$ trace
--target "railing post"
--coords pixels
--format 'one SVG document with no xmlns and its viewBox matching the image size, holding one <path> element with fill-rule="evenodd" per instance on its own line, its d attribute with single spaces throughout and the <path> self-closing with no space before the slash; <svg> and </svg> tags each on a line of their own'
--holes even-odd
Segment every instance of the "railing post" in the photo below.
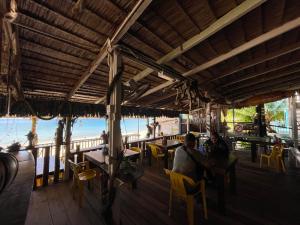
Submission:
<svg viewBox="0 0 300 225">
<path fill-rule="evenodd" d="M 43 172 L 43 186 L 47 186 L 48 184 L 49 167 L 50 151 L 50 146 L 47 146 L 45 149 L 44 159 Z"/>
<path fill-rule="evenodd" d="M 35 168 L 35 174 L 34 179 L 33 190 L 35 190 L 37 186 L 36 178 L 36 174 L 37 162 L 37 148 L 34 147 L 30 150 L 32 150 L 33 158 L 34 156 Z"/>
</svg>

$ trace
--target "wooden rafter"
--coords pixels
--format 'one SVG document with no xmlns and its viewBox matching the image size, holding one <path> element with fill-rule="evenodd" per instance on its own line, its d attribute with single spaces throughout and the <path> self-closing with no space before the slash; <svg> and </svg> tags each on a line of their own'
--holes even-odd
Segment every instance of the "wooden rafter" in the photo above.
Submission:
<svg viewBox="0 0 300 225">
<path fill-rule="evenodd" d="M 118 42 L 130 28 L 152 1 L 153 0 L 139 0 L 138 2 L 133 9 L 125 19 L 119 27 L 111 38 L 107 40 L 100 50 L 95 59 L 89 65 L 87 70 L 83 73 L 81 77 L 66 97 L 67 100 L 69 100 L 81 86 L 91 75 L 106 57 L 107 55 L 107 45 L 109 44 L 114 45 L 118 43 Z"/>
<path fill-rule="evenodd" d="M 191 38 L 185 42 L 180 46 L 174 49 L 170 52 L 156 62 L 160 64 L 168 62 L 181 55 L 192 48 L 205 40 L 210 37 L 217 32 L 235 21 L 247 13 L 260 5 L 266 1 L 264 0 L 248 0 L 245 1 L 235 8 L 216 21 L 207 28 Z M 136 75 L 133 79 L 136 81 L 138 81 L 149 75 L 149 74 L 154 71 L 148 68 Z"/>
<path fill-rule="evenodd" d="M 240 85 L 236 88 L 230 89 L 230 91 L 222 93 L 225 95 L 228 96 L 246 88 L 251 87 L 264 82 L 268 82 L 276 79 L 284 77 L 287 75 L 291 75 L 291 74 L 300 72 L 300 70 L 299 66 L 296 68 L 285 71 L 281 72 L 283 73 L 276 72 L 278 73 L 271 74 L 271 76 L 261 76 L 261 78 L 253 80 L 252 82 L 248 81 L 245 84 L 241 85 Z"/>
<path fill-rule="evenodd" d="M 185 76 L 190 76 L 194 74 L 207 69 L 217 64 L 235 56 L 252 48 L 269 40 L 289 31 L 296 28 L 300 26 L 300 17 L 298 17 L 282 25 L 251 40 L 235 48 L 228 52 L 210 60 L 183 74 Z M 149 90 L 141 96 L 143 97 L 158 91 L 172 84 L 174 82 L 166 82 L 162 84 Z"/>
<path fill-rule="evenodd" d="M 289 74 L 283 78 L 279 79 L 276 79 L 270 82 L 268 82 L 262 83 L 258 85 L 254 85 L 252 88 L 248 88 L 243 91 L 239 92 L 236 92 L 233 96 L 232 94 L 231 99 L 240 99 L 245 97 L 246 96 L 252 96 L 263 93 L 267 93 L 276 90 L 284 90 L 288 88 L 292 88 L 300 82 L 299 74 L 297 71 L 295 74 L 291 75 Z"/>
<path fill-rule="evenodd" d="M 295 51 L 300 49 L 300 42 L 298 42 L 291 45 L 285 47 L 277 51 L 272 52 L 262 56 L 255 58 L 254 60 L 248 61 L 237 66 L 238 67 L 231 68 L 226 71 L 225 71 L 222 73 L 217 75 L 217 77 L 214 77 L 203 82 L 201 85 L 205 85 L 210 82 L 213 82 L 220 79 L 224 78 L 240 71 L 254 66 L 267 61 L 274 59 L 287 54 Z"/>
<path fill-rule="evenodd" d="M 230 82 L 228 82 L 220 86 L 221 88 L 219 89 L 223 89 L 225 88 L 228 90 L 223 93 L 227 93 L 231 91 L 230 89 L 237 87 L 239 88 L 240 87 L 239 83 L 245 82 L 251 79 L 255 78 L 260 77 L 263 75 L 280 70 L 297 64 L 300 63 L 300 61 L 299 57 L 294 61 L 280 64 L 270 68 L 266 68 L 266 69 L 257 73 L 252 74 L 248 74 L 244 76 L 241 78 L 237 78 Z"/>
<path fill-rule="evenodd" d="M 246 0 L 238 6 L 216 21 L 207 28 L 183 43 L 182 45 L 174 49 L 164 56 L 157 61 L 158 64 L 160 64 L 168 62 L 183 54 L 184 53 L 205 40 L 217 32 L 235 21 L 244 15 L 265 2 L 265 0 Z M 147 68 L 132 78 L 133 80 L 138 81 L 144 78 L 153 72 L 153 69 Z M 167 82 L 163 84 L 156 87 L 159 90 L 173 83 L 171 82 Z M 102 102 L 106 98 L 102 96 L 96 103 Z M 153 89 L 154 91 L 148 94 L 150 94 L 156 91 L 156 89 Z M 128 86 L 128 81 L 127 84 Z M 147 95 L 142 95 L 145 96 Z"/>
</svg>

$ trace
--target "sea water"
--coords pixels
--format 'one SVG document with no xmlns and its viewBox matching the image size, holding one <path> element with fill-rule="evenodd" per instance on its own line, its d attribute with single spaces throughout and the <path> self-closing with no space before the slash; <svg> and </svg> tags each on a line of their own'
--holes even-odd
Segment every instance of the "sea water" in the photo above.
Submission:
<svg viewBox="0 0 300 225">
<path fill-rule="evenodd" d="M 31 129 L 31 118 L 0 118 L 0 146 L 5 147 L 15 142 L 19 142 L 23 146 L 27 146 L 27 140 L 26 135 Z M 106 123 L 105 119 L 101 118 L 78 118 L 74 124 L 72 128 L 72 139 L 96 138 L 100 137 L 103 130 L 106 130 Z M 57 128 L 58 120 L 57 118 L 50 120 L 37 120 L 37 128 L 38 140 L 39 144 L 44 143 L 54 143 L 56 128 Z M 147 131 L 146 125 L 147 123 L 147 119 L 141 118 L 125 118 L 120 121 L 122 135 L 137 133 L 139 132 L 141 136 L 139 137 L 143 138 Z"/>
</svg>

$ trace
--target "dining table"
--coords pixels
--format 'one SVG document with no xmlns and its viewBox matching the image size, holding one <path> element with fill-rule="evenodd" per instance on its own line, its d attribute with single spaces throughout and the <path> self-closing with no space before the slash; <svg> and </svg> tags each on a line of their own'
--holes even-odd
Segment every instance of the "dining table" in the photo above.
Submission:
<svg viewBox="0 0 300 225">
<path fill-rule="evenodd" d="M 97 151 L 92 151 L 84 153 L 84 160 L 88 161 L 90 162 L 101 170 L 100 183 L 102 200 L 104 198 L 103 197 L 107 192 L 109 176 L 109 156 L 103 154 L 103 150 L 95 150 Z M 127 183 L 131 183 L 133 188 L 136 188 L 136 183 L 139 178 L 143 175 L 143 171 L 138 171 L 130 176 L 129 175 L 125 176 L 123 174 L 119 176 L 119 179 L 123 182 Z M 140 153 L 129 149 L 125 149 L 123 152 L 123 157 L 129 159 L 135 160 L 140 157 Z"/>
<path fill-rule="evenodd" d="M 175 149 L 183 144 L 183 143 L 178 140 L 166 140 L 161 139 L 150 142 L 145 143 L 148 144 L 153 144 L 159 146 L 162 150 L 164 154 L 164 167 L 168 169 L 168 159 L 169 161 L 168 154 L 168 150 L 172 149 L 176 150 Z M 151 151 L 149 151 L 149 163 L 151 166 Z"/>
<path fill-rule="evenodd" d="M 217 198 L 217 205 L 219 212 L 225 214 L 226 210 L 225 197 L 225 181 L 228 181 L 227 177 L 229 176 L 229 189 L 231 194 L 236 194 L 236 168 L 235 168 L 238 161 L 238 160 L 237 156 L 233 153 L 232 153 L 226 158 L 209 158 L 205 156 L 203 156 L 201 160 L 201 164 L 205 167 L 206 170 L 211 171 L 215 176 L 216 180 L 217 193 L 218 191 Z"/>
</svg>

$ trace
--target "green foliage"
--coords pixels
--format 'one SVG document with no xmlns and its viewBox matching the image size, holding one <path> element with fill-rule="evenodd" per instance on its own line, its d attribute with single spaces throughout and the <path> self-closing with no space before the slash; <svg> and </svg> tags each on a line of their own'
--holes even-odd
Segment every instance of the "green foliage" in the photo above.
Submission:
<svg viewBox="0 0 300 225">
<path fill-rule="evenodd" d="M 287 109 L 288 105 L 287 99 L 283 99 L 275 102 L 267 103 L 265 105 L 265 110 L 266 120 L 268 124 L 272 121 L 280 121 L 282 122 L 286 119 L 284 117 L 286 109 Z M 234 112 L 234 117 L 235 122 L 253 122 L 256 114 L 256 108 L 257 107 L 254 106 L 250 107 L 246 107 L 239 109 L 235 109 Z M 222 114 L 222 122 L 224 119 L 228 122 L 233 122 L 233 110 L 231 109 L 227 111 L 227 116 L 224 118 Z M 233 125 L 229 123 L 228 125 L 231 129 Z"/>
<path fill-rule="evenodd" d="M 255 108 L 256 107 L 246 107 L 239 109 L 235 109 L 234 112 L 234 118 L 235 122 L 252 122 L 254 118 L 256 113 Z M 229 109 L 231 110 L 228 110 L 227 115 L 225 118 L 226 121 L 233 121 L 233 109 Z M 222 120 L 224 119 L 223 117 Z"/>
<path fill-rule="evenodd" d="M 283 99 L 278 101 L 265 104 L 265 108 L 266 120 L 268 122 L 275 121 L 279 121 L 283 122 L 285 118 L 284 117 L 284 112 L 287 108 L 288 106 L 287 99 Z"/>
</svg>

